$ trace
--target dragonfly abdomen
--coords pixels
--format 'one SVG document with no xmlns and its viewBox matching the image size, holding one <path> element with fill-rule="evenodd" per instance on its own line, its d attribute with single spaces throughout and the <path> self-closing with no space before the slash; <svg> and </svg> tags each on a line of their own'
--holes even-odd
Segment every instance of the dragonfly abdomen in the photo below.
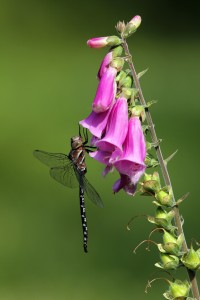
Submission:
<svg viewBox="0 0 200 300">
<path fill-rule="evenodd" d="M 82 224 L 83 236 L 83 240 L 84 252 L 88 252 L 87 248 L 88 238 L 88 234 L 87 223 L 85 207 L 84 196 L 84 190 L 82 186 L 80 185 L 79 189 L 80 203 L 80 208 Z"/>
</svg>

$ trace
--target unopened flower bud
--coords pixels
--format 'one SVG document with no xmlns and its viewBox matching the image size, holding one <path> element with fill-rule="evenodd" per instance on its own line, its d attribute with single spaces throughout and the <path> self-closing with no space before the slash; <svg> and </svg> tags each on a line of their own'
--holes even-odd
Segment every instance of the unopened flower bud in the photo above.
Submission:
<svg viewBox="0 0 200 300">
<path fill-rule="evenodd" d="M 126 98 L 126 99 L 130 99 L 132 95 L 132 88 L 124 87 L 123 87 L 120 94 L 120 98 L 122 96 Z"/>
<path fill-rule="evenodd" d="M 146 117 L 145 111 L 144 107 L 140 105 L 136 105 L 136 106 L 132 108 L 131 113 L 132 116 L 137 116 L 141 118 L 142 122 L 144 122 Z"/>
<path fill-rule="evenodd" d="M 113 57 L 113 58 L 121 56 L 123 52 L 123 47 L 120 45 L 112 49 Z"/>
<path fill-rule="evenodd" d="M 163 188 L 159 191 L 156 193 L 155 197 L 159 204 L 160 203 L 162 205 L 166 206 L 171 207 L 173 206 L 173 202 L 172 195 L 171 191 L 169 187 L 165 187 Z"/>
<path fill-rule="evenodd" d="M 100 48 L 104 47 L 108 45 L 111 46 L 115 46 L 120 44 L 121 43 L 121 39 L 119 37 L 115 36 L 111 36 L 107 37 L 99 37 L 90 39 L 87 41 L 87 45 L 92 48 Z"/>
<path fill-rule="evenodd" d="M 141 23 L 141 17 L 137 15 L 138 16 L 133 17 L 131 20 L 126 26 L 123 32 L 123 36 L 126 38 L 128 37 L 135 32 L 140 25 Z"/>
<path fill-rule="evenodd" d="M 166 254 L 162 253 L 160 253 L 160 258 L 162 263 L 156 263 L 155 266 L 156 266 L 163 269 L 168 270 L 174 270 L 178 268 L 179 264 L 179 258 L 177 256 L 173 255 Z"/>
<path fill-rule="evenodd" d="M 120 71 L 123 67 L 124 63 L 124 59 L 120 57 L 115 57 L 117 58 L 114 58 L 110 64 L 110 66 L 116 69 L 118 70 L 116 71 Z"/>
<path fill-rule="evenodd" d="M 124 71 L 122 69 L 116 77 L 116 82 L 118 82 L 123 79 L 127 76 L 127 73 Z"/>
<path fill-rule="evenodd" d="M 190 288 L 191 288 L 189 283 L 186 281 L 175 280 L 175 282 L 170 282 L 169 288 L 169 292 L 168 292 L 171 297 L 170 299 L 185 299 L 189 296 Z"/>
<path fill-rule="evenodd" d="M 198 254 L 199 253 L 195 251 L 191 245 L 191 249 L 189 249 L 189 251 L 182 256 L 181 261 L 187 268 L 193 270 L 197 270 L 200 266 L 200 258 Z"/>
<path fill-rule="evenodd" d="M 132 86 L 133 80 L 131 76 L 129 75 L 125 76 L 127 77 L 121 79 L 120 81 L 119 79 L 119 87 L 126 87 L 130 88 Z"/>
</svg>

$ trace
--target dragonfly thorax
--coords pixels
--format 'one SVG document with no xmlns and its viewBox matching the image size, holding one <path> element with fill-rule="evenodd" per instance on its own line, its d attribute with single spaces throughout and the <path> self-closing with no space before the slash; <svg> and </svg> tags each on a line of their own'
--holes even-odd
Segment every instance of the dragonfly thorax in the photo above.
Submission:
<svg viewBox="0 0 200 300">
<path fill-rule="evenodd" d="M 83 141 L 81 136 L 75 136 L 71 138 L 71 149 L 76 149 L 82 146 L 83 146 Z"/>
<path fill-rule="evenodd" d="M 78 136 L 75 136 L 71 138 L 71 150 L 69 154 L 69 157 L 72 161 L 78 170 L 84 173 L 86 173 L 87 169 L 86 170 L 85 155 L 85 148 L 83 142 L 82 137 Z"/>
</svg>

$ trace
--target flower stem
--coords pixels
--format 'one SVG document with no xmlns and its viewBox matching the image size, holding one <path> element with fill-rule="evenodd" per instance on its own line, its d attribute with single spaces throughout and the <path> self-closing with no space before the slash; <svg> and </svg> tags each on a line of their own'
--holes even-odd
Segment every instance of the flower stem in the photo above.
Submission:
<svg viewBox="0 0 200 300">
<path fill-rule="evenodd" d="M 152 141 L 155 145 L 155 149 L 160 166 L 163 177 L 165 184 L 171 188 L 173 201 L 174 205 L 176 203 L 169 174 L 168 172 L 167 165 L 164 160 L 163 157 L 161 149 L 156 133 L 151 115 L 146 103 L 140 84 L 132 59 L 132 57 L 130 53 L 126 39 L 122 38 L 122 43 L 125 53 L 128 58 L 128 63 L 131 70 L 135 86 L 138 91 L 139 98 L 141 103 L 145 107 L 146 113 L 146 119 L 151 137 Z M 200 298 L 199 294 L 197 281 L 195 272 L 191 270 L 187 269 L 187 270 L 191 284 L 192 292 L 195 299 L 199 300 Z M 175 223 L 178 229 L 178 235 L 182 233 L 184 236 L 179 208 L 176 206 L 174 206 L 175 215 L 174 219 Z M 187 245 L 185 237 L 184 239 L 183 245 L 182 247 L 184 252 L 188 251 Z"/>
</svg>

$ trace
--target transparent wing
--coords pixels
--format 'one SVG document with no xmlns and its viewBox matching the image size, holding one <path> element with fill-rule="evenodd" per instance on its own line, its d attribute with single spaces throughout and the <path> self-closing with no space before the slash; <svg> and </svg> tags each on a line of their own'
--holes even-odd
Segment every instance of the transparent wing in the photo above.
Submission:
<svg viewBox="0 0 200 300">
<path fill-rule="evenodd" d="M 104 207 L 103 201 L 102 200 L 100 196 L 93 186 L 91 185 L 85 176 L 83 176 L 82 179 L 84 191 L 85 191 L 88 197 L 92 202 L 100 207 Z"/>
<path fill-rule="evenodd" d="M 58 182 L 65 186 L 72 188 L 74 188 L 78 187 L 79 184 L 76 177 L 74 170 L 73 164 L 71 161 L 71 163 L 63 167 L 55 167 L 50 169 L 50 176 Z"/>
<path fill-rule="evenodd" d="M 34 157 L 35 157 L 44 164 L 50 167 L 61 167 L 66 165 L 67 164 L 71 163 L 71 161 L 68 157 L 67 155 L 60 153 L 52 153 L 39 150 L 35 150 L 33 153 Z"/>
</svg>

